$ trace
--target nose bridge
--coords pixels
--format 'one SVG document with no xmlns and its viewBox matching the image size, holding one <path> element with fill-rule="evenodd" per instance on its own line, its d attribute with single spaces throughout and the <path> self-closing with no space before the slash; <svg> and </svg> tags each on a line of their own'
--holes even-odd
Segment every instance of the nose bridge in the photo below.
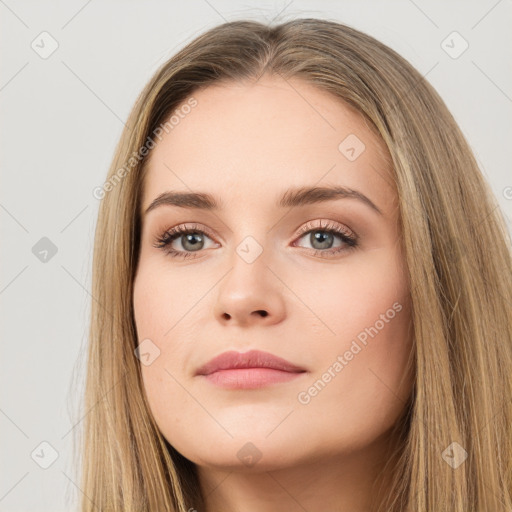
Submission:
<svg viewBox="0 0 512 512">
<path fill-rule="evenodd" d="M 275 229 L 279 221 L 274 214 L 265 217 L 265 213 L 258 214 L 257 206 L 262 204 L 264 198 L 259 198 L 256 202 L 238 203 L 235 227 L 231 234 L 233 242 L 230 257 L 231 278 L 235 277 L 243 281 L 256 281 L 255 286 L 261 285 L 272 288 L 279 285 L 279 281 L 272 272 L 278 272 L 281 267 L 282 257 L 277 249 L 285 240 L 275 240 L 279 236 L 279 229 Z"/>
<path fill-rule="evenodd" d="M 268 250 L 268 244 L 266 244 L 266 236 L 262 233 L 258 233 L 258 240 L 251 234 L 245 236 L 236 247 L 235 252 L 239 259 L 250 266 L 259 261 L 258 268 L 261 264 L 261 262 L 267 260 L 266 254 L 264 255 Z M 237 259 L 234 260 L 238 263 Z"/>
<path fill-rule="evenodd" d="M 231 258 L 231 270 L 228 277 L 232 286 L 239 287 L 249 286 L 253 289 L 253 293 L 256 293 L 259 286 L 266 286 L 267 276 L 269 272 L 267 265 L 269 262 L 269 250 L 265 241 L 259 241 L 252 235 L 246 235 L 234 248 Z M 260 240 L 263 236 L 259 236 Z"/>
<path fill-rule="evenodd" d="M 242 269 L 250 274 L 253 272 L 253 267 L 258 271 L 264 271 L 265 266 L 264 263 L 270 261 L 269 244 L 272 233 L 262 211 L 261 206 L 265 200 L 264 198 L 258 198 L 254 201 L 245 201 L 241 198 L 248 196 L 241 195 L 236 203 L 231 205 L 234 220 L 236 219 L 234 231 L 230 233 L 233 241 L 233 252 L 231 256 L 231 265 L 238 269 Z"/>
</svg>

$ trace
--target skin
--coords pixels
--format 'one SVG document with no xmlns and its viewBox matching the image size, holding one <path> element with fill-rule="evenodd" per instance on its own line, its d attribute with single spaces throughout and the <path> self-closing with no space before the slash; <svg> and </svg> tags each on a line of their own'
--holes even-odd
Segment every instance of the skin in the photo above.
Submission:
<svg viewBox="0 0 512 512">
<path fill-rule="evenodd" d="M 179 452 L 196 464 L 208 511 L 270 511 L 371 510 L 372 489 L 379 474 L 387 483 L 390 473 L 381 474 L 387 449 L 393 441 L 391 430 L 411 393 L 412 374 L 406 371 L 411 348 L 409 286 L 400 239 L 397 194 L 392 184 L 390 159 L 384 144 L 356 110 L 328 93 L 298 79 L 263 76 L 256 84 L 234 83 L 210 86 L 194 94 L 198 104 L 151 151 L 143 192 L 143 211 L 162 191 L 206 192 L 219 197 L 224 208 L 216 212 L 166 205 L 155 208 L 143 218 L 139 264 L 134 285 L 134 311 L 139 342 L 149 337 L 161 353 L 151 364 L 141 366 L 147 401 L 162 434 Z M 292 381 L 249 390 L 225 390 L 195 375 L 197 368 L 225 350 L 247 351 L 253 349 L 270 352 L 308 370 Z M 277 199 L 289 187 L 342 185 L 362 192 L 382 211 L 382 216 L 357 199 L 345 198 L 293 208 L 277 208 Z M 182 235 L 171 244 L 175 250 L 192 253 L 191 259 L 173 258 L 152 243 L 172 226 L 196 224 L 209 230 L 199 251 L 192 251 Z M 304 224 L 318 230 L 328 221 L 358 234 L 358 247 L 327 257 L 313 253 L 347 245 L 335 235 L 331 246 L 312 242 L 309 234 L 296 235 Z M 394 306 L 400 308 L 354 356 L 338 373 L 332 364 L 347 352 L 360 334 Z M 247 235 L 253 237 L 263 249 L 259 257 L 250 264 L 235 251 Z M 352 162 L 337 147 L 351 133 L 365 144 L 365 150 Z M 314 397 L 306 391 L 331 368 L 331 379 Z M 259 460 L 251 465 L 236 454 L 242 449 Z"/>
</svg>

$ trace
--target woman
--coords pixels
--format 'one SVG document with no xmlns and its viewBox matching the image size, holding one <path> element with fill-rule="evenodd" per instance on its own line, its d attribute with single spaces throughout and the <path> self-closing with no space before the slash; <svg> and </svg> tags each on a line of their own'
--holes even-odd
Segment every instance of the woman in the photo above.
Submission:
<svg viewBox="0 0 512 512">
<path fill-rule="evenodd" d="M 509 425 L 512 421 L 512 281 L 510 241 L 501 213 L 458 126 L 433 88 L 398 54 L 366 34 L 330 20 L 298 19 L 273 27 L 250 21 L 226 22 L 195 39 L 159 69 L 137 99 L 121 138 L 107 180 L 97 192 L 102 199 L 95 238 L 92 314 L 85 407 L 87 411 L 83 449 L 82 510 L 208 511 L 255 510 L 512 511 L 512 449 Z"/>
</svg>

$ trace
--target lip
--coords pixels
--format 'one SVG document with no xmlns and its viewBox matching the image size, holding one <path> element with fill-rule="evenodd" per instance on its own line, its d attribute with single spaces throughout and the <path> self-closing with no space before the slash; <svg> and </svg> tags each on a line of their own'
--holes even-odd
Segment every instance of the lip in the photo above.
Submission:
<svg viewBox="0 0 512 512">
<path fill-rule="evenodd" d="M 245 389 L 258 388 L 273 384 L 290 381 L 305 373 L 305 369 L 295 365 L 284 359 L 267 352 L 253 350 L 243 353 L 232 351 L 227 351 L 214 358 L 197 370 L 196 375 L 205 378 L 215 385 L 230 389 Z"/>
</svg>

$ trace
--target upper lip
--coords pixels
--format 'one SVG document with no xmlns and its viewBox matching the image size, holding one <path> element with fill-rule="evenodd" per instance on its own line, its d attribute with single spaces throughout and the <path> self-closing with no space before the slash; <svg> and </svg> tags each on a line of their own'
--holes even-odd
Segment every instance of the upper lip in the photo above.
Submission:
<svg viewBox="0 0 512 512">
<path fill-rule="evenodd" d="M 296 373 L 307 371 L 295 365 L 284 359 L 267 352 L 256 350 L 251 350 L 243 353 L 235 351 L 227 351 L 215 357 L 197 370 L 196 375 L 208 375 L 217 371 L 229 369 L 260 368 L 267 368 Z"/>
</svg>

